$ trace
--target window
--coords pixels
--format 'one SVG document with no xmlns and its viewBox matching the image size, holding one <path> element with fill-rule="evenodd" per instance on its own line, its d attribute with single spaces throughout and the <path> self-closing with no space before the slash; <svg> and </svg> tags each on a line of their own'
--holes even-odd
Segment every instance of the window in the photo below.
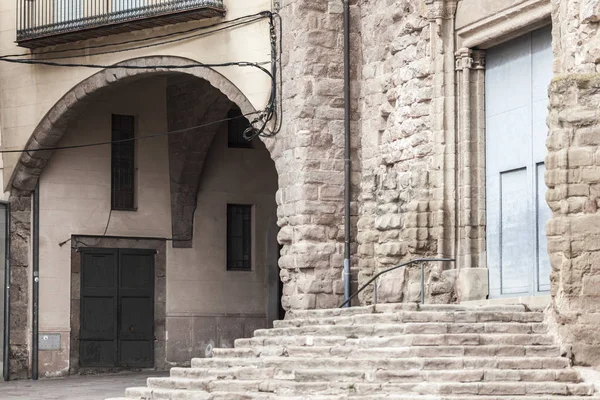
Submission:
<svg viewBox="0 0 600 400">
<path fill-rule="evenodd" d="M 251 258 L 251 249 L 252 243 L 251 236 L 252 222 L 251 217 L 252 209 L 252 205 L 241 205 L 227 204 L 227 270 L 240 271 L 250 271 L 252 267 Z"/>
<path fill-rule="evenodd" d="M 135 148 L 135 144 L 133 140 L 123 142 L 113 143 L 112 148 L 111 171 L 111 206 L 113 210 L 135 211 L 135 166 L 134 162 Z M 132 116 L 120 115 L 112 115 L 112 141 L 121 141 L 135 138 L 134 137 L 135 118 Z"/>
<path fill-rule="evenodd" d="M 247 118 L 243 117 L 241 110 L 237 107 L 233 107 L 227 114 L 227 118 L 235 118 L 228 121 L 228 147 L 233 148 L 252 148 L 252 142 L 245 139 L 243 135 L 245 130 L 251 125 Z"/>
</svg>

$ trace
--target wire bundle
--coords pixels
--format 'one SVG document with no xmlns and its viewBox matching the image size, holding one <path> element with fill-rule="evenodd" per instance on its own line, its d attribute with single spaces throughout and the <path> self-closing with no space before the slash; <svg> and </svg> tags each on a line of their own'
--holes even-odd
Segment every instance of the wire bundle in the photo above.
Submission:
<svg viewBox="0 0 600 400">
<path fill-rule="evenodd" d="M 277 112 L 278 87 L 277 76 L 278 71 L 281 79 L 281 69 L 277 67 L 281 61 L 281 55 L 282 25 L 280 16 L 270 11 L 263 11 L 258 13 L 244 16 L 228 21 L 224 21 L 205 26 L 154 36 L 124 41 L 85 46 L 83 47 L 22 54 L 12 54 L 0 56 L 0 62 L 31 65 L 40 65 L 56 67 L 77 68 L 112 69 L 157 69 L 176 70 L 198 68 L 215 68 L 236 66 L 242 68 L 251 67 L 259 70 L 268 76 L 271 82 L 271 91 L 268 104 L 263 110 L 215 121 L 184 129 L 151 135 L 144 135 L 122 140 L 100 142 L 77 145 L 15 150 L 2 150 L 0 153 L 18 153 L 44 151 L 50 151 L 106 145 L 139 140 L 182 133 L 240 118 L 254 116 L 249 126 L 244 133 L 244 138 L 250 141 L 260 136 L 265 137 L 271 137 L 277 134 L 281 128 L 281 115 L 271 131 L 267 130 L 268 123 L 275 119 Z M 254 62 L 244 61 L 217 63 L 192 62 L 182 65 L 163 65 L 159 64 L 145 66 L 123 65 L 107 65 L 92 63 L 86 63 L 64 62 L 59 60 L 119 53 L 150 48 L 203 37 L 227 30 L 257 22 L 267 18 L 270 26 L 270 38 L 271 60 L 266 62 Z M 279 42 L 276 27 L 276 17 L 279 23 Z M 271 64 L 271 69 L 264 68 L 263 64 Z M 89 53 L 89 50 L 104 49 L 100 51 Z M 109 49 L 121 46 L 129 46 L 124 48 Z"/>
</svg>

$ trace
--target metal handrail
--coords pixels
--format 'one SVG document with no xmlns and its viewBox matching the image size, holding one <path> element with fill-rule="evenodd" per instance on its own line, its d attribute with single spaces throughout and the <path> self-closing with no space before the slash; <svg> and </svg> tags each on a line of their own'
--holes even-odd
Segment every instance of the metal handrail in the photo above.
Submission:
<svg viewBox="0 0 600 400">
<path fill-rule="evenodd" d="M 342 308 L 349 304 L 353 298 L 354 298 L 375 281 L 382 275 L 400 268 L 405 267 L 412 264 L 430 262 L 454 262 L 456 259 L 448 258 L 418 258 L 420 259 L 415 259 L 385 270 L 378 273 L 362 286 L 351 296 L 338 307 Z M 421 304 L 424 304 L 425 299 L 424 288 L 424 266 L 422 263 L 421 268 Z M 375 282 L 374 291 L 374 299 L 376 304 L 377 294 L 377 285 Z"/>
</svg>

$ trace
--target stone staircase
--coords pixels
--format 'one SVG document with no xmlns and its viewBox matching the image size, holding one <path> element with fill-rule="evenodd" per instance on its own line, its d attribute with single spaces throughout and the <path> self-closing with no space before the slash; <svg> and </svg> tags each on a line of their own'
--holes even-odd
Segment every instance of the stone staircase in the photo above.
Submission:
<svg viewBox="0 0 600 400">
<path fill-rule="evenodd" d="M 523 305 L 475 307 L 448 305 L 384 304 L 375 306 L 340 309 L 289 312 L 285 320 L 276 322 L 274 329 L 257 330 L 252 338 L 236 340 L 234 349 L 214 349 L 213 358 L 193 359 L 190 368 L 173 368 L 168 378 L 148 378 L 148 387 L 127 389 L 126 399 L 148 400 L 160 399 L 183 400 L 317 399 L 322 400 L 355 399 L 401 399 L 405 400 L 452 399 L 555 399 L 566 397 L 573 399 L 598 399 L 592 384 L 583 382 L 577 370 L 573 369 L 548 331 L 543 312 L 527 310 Z"/>
</svg>

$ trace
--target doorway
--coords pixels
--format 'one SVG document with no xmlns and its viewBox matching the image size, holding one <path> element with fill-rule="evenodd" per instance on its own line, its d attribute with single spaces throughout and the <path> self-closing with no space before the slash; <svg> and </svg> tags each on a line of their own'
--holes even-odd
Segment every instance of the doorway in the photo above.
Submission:
<svg viewBox="0 0 600 400">
<path fill-rule="evenodd" d="M 154 299 L 155 279 L 154 250 L 126 249 L 86 249 L 81 249 L 80 338 L 79 336 L 80 367 L 102 367 L 147 368 L 154 367 Z"/>
<path fill-rule="evenodd" d="M 534 295 L 547 293 L 550 289 L 550 265 L 547 250 L 545 226 L 551 214 L 545 199 L 546 187 L 544 182 L 547 128 L 546 123 L 548 100 L 547 89 L 552 77 L 552 46 L 551 27 L 546 27 L 487 50 L 485 83 L 486 111 L 486 218 L 487 261 L 490 277 L 490 298 Z"/>
</svg>

